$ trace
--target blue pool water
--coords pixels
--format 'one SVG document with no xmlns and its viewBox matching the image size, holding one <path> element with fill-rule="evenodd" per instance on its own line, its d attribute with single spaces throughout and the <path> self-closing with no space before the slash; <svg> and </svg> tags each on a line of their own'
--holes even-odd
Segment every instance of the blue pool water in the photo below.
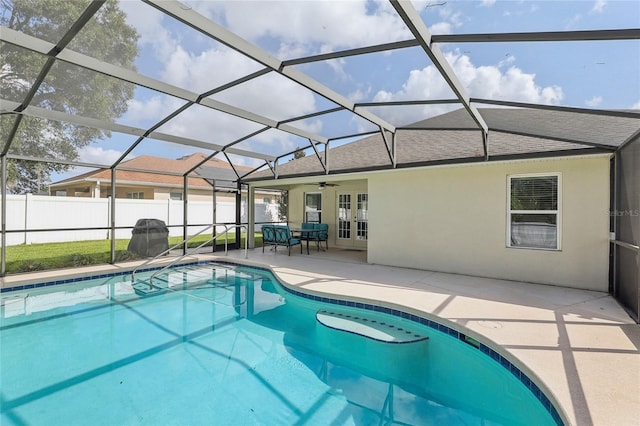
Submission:
<svg viewBox="0 0 640 426">
<path fill-rule="evenodd" d="M 544 425 L 557 423 L 550 411 L 524 383 L 488 355 L 450 335 L 408 319 L 374 311 L 311 300 L 286 292 L 269 272 L 258 269 L 217 265 L 200 265 L 177 268 L 155 284 L 168 290 L 153 296 L 136 295 L 128 275 L 3 294 L 0 356 L 1 425 L 367 425 L 381 424 L 416 425 Z M 342 316 L 358 317 L 428 338 L 406 343 L 389 343 L 321 325 L 315 318 L 320 309 Z"/>
</svg>

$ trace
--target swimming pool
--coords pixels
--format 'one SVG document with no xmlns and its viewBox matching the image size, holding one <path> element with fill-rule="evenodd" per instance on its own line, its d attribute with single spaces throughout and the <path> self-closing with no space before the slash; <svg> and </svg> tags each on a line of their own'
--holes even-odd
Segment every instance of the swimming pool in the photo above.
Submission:
<svg viewBox="0 0 640 426">
<path fill-rule="evenodd" d="M 226 425 L 255 424 L 275 425 L 296 424 L 561 424 L 556 410 L 532 382 L 497 353 L 437 323 L 372 305 L 349 303 L 304 294 L 282 288 L 269 270 L 216 264 L 200 264 L 174 268 L 157 285 L 168 289 L 152 296 L 139 296 L 127 275 L 100 278 L 83 282 L 3 293 L 0 378 L 2 424 L 209 424 Z"/>
</svg>

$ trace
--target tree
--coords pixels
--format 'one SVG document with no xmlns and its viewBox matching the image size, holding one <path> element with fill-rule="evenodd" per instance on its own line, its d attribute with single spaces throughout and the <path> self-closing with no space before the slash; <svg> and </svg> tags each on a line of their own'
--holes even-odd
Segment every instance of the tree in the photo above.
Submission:
<svg viewBox="0 0 640 426">
<path fill-rule="evenodd" d="M 306 155 L 305 151 L 301 148 L 298 148 L 294 153 L 294 157 L 290 161 L 301 158 L 305 157 Z"/>
<path fill-rule="evenodd" d="M 278 213 L 278 220 L 281 222 L 287 222 L 288 214 L 288 190 L 282 190 L 280 195 L 277 199 Z"/>
<path fill-rule="evenodd" d="M 127 109 L 127 101 L 133 97 L 135 85 L 60 61 L 56 61 L 37 91 L 30 105 L 110 121 L 122 115 Z M 134 62 L 138 52 L 137 43 L 139 36 L 134 28 L 126 24 L 126 14 L 119 9 L 117 0 L 108 0 L 74 38 L 67 47 L 75 51 L 124 68 L 135 70 Z M 12 141 L 8 153 L 39 158 L 49 158 L 61 160 L 77 160 L 79 149 L 98 139 L 111 136 L 108 131 L 83 127 L 55 121 L 24 116 Z M 0 0 L 0 23 L 4 26 L 56 44 L 83 12 L 89 3 L 85 0 Z M 0 95 L 4 99 L 22 103 L 48 57 L 4 42 L 0 51 Z M 50 180 L 51 173 L 67 170 L 70 166 L 58 164 L 27 161 L 10 161 L 8 171 L 8 187 L 11 192 L 40 192 Z M 0 139 L 4 147 L 17 118 L 5 115 L 0 122 Z"/>
</svg>

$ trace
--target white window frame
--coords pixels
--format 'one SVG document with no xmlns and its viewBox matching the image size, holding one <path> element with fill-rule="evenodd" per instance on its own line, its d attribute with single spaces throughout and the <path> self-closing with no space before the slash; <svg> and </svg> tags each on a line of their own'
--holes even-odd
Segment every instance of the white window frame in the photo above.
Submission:
<svg viewBox="0 0 640 426">
<path fill-rule="evenodd" d="M 559 172 L 550 172 L 548 173 L 514 174 L 507 176 L 507 204 L 506 208 L 507 212 L 506 228 L 506 247 L 517 249 L 532 250 L 555 251 L 561 251 L 562 247 L 562 174 Z M 538 177 L 557 177 L 557 210 L 511 210 L 511 182 L 513 178 L 535 178 Z M 511 222 L 512 214 L 556 214 L 556 248 L 517 246 L 512 245 L 511 230 L 512 229 Z"/>
<path fill-rule="evenodd" d="M 319 221 L 316 223 L 322 223 L 322 215 L 323 205 L 322 207 L 323 201 L 322 192 L 307 192 L 305 193 L 304 194 L 304 199 L 303 222 L 307 222 L 307 213 L 308 213 L 312 212 L 307 210 L 307 195 L 319 195 L 320 199 L 320 209 L 318 210 L 313 211 L 313 212 L 317 212 L 318 214 Z"/>
<path fill-rule="evenodd" d="M 144 199 L 144 191 L 134 191 L 130 192 L 127 192 L 126 195 L 128 199 Z"/>
</svg>

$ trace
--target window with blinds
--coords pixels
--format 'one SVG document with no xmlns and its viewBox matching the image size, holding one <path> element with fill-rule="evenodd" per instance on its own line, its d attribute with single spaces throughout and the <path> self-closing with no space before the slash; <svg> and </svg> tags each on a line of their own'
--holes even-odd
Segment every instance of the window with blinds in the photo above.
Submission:
<svg viewBox="0 0 640 426">
<path fill-rule="evenodd" d="M 305 193 L 305 222 L 312 223 L 321 223 L 322 205 L 322 193 Z"/>
<path fill-rule="evenodd" d="M 550 174 L 548 175 L 513 175 L 508 177 L 508 204 L 507 246 L 511 247 L 556 250 L 560 250 L 560 174 Z"/>
</svg>

